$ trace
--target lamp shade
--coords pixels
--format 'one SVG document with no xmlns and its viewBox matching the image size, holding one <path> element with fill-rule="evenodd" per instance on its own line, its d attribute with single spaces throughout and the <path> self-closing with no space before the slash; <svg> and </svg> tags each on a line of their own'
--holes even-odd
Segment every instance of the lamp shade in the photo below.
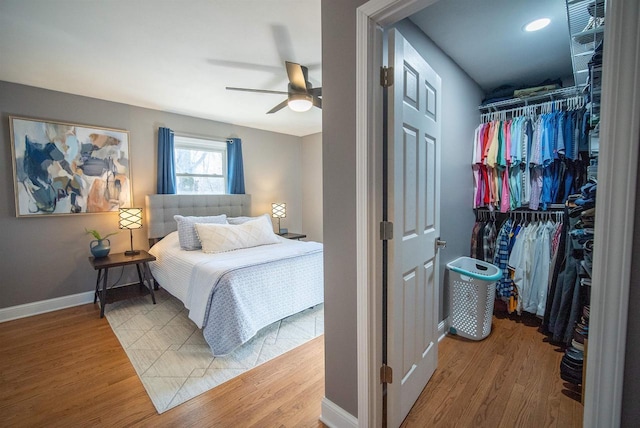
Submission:
<svg viewBox="0 0 640 428">
<path fill-rule="evenodd" d="M 272 203 L 272 217 L 275 218 L 285 218 L 286 216 L 286 203 Z"/>
<path fill-rule="evenodd" d="M 120 208 L 119 213 L 119 229 L 135 229 L 142 228 L 142 208 Z"/>
</svg>

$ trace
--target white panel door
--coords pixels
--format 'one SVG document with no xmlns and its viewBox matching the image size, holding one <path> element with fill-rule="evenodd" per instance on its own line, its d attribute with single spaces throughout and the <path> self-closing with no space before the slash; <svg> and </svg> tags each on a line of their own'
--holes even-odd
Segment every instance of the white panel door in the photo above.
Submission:
<svg viewBox="0 0 640 428">
<path fill-rule="evenodd" d="M 436 240 L 439 236 L 439 176 L 441 79 L 411 45 L 394 29 L 389 34 L 389 65 L 393 67 L 393 83 L 388 92 L 388 149 L 387 153 L 388 207 L 387 220 L 393 223 L 393 238 L 388 241 L 387 276 L 387 365 L 393 369 L 393 382 L 387 385 L 387 426 L 396 427 L 401 424 L 433 373 L 437 365 L 438 266 Z"/>
</svg>

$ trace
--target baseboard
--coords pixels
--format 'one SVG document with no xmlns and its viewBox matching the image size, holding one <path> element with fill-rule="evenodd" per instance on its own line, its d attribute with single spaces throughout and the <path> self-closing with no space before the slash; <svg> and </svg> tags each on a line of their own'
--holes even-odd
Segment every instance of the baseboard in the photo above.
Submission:
<svg viewBox="0 0 640 428">
<path fill-rule="evenodd" d="M 40 301 L 24 304 L 6 308 L 0 308 L 0 323 L 54 311 L 89 303 L 93 303 L 94 295 L 93 291 L 81 293 Z M 129 286 L 137 283 L 126 283 L 119 284 L 115 287 L 122 287 Z"/>
<path fill-rule="evenodd" d="M 331 428 L 358 428 L 358 419 L 325 397 L 322 398 L 320 421 L 324 424 Z"/>
<path fill-rule="evenodd" d="M 446 335 L 447 334 L 448 318 L 443 319 L 438 325 L 438 342 L 442 341 L 443 339 Z"/>
<path fill-rule="evenodd" d="M 90 291 L 72 295 L 24 304 L 0 309 L 0 322 L 4 322 L 58 310 L 93 302 L 94 295 L 94 291 Z"/>
</svg>

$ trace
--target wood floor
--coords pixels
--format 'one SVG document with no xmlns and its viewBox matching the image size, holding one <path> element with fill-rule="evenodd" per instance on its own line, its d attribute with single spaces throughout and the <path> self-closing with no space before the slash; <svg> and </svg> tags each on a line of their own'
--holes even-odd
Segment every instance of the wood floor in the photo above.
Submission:
<svg viewBox="0 0 640 428">
<path fill-rule="evenodd" d="M 15 427 L 175 426 L 186 427 L 325 427 L 318 420 L 324 389 L 323 337 L 317 339 L 160 415 L 155 410 L 127 357 L 105 319 L 100 319 L 93 304 L 0 324 L 0 425 Z M 542 342 L 543 336 L 533 327 L 507 319 L 494 318 L 494 331 L 485 341 L 475 342 L 447 336 L 440 344 L 439 367 L 404 423 L 403 427 L 582 427 L 582 405 L 567 393 L 557 371 L 562 354 L 554 346 Z"/>
<path fill-rule="evenodd" d="M 493 316 L 493 331 L 487 339 L 478 342 L 447 335 L 439 344 L 438 368 L 401 427 L 555 427 L 562 428 L 581 427 L 583 407 L 580 403 L 580 397 L 571 386 L 559 378 L 559 366 L 563 354 L 558 347 L 543 342 L 544 336 L 537 331 L 538 321 L 534 318 L 511 318 Z"/>
<path fill-rule="evenodd" d="M 319 427 L 320 404 L 324 393 L 324 376 L 323 337 L 318 338 L 284 355 L 160 415 L 156 411 L 126 355 L 105 319 L 100 319 L 98 310 L 92 304 L 0 324 L 0 426 L 15 427 L 97 427 L 144 426 L 155 427 Z"/>
</svg>

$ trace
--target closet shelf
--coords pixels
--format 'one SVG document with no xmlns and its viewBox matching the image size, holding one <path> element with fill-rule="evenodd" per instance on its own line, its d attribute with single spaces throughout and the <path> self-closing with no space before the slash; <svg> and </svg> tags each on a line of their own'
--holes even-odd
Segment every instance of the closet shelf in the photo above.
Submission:
<svg viewBox="0 0 640 428">
<path fill-rule="evenodd" d="M 598 34 L 604 32 L 604 26 L 601 26 L 596 28 L 572 34 L 572 37 L 576 39 L 580 39 L 584 37 L 591 37 L 591 39 Z M 594 41 L 592 40 L 587 40 L 590 41 Z"/>
<path fill-rule="evenodd" d="M 533 95 L 528 97 L 514 98 L 509 99 L 486 104 L 479 106 L 478 109 L 486 112 L 499 110 L 508 107 L 517 107 L 526 106 L 534 103 L 538 103 L 546 101 L 551 101 L 578 96 L 582 94 L 584 86 L 572 86 L 574 87 L 563 88 L 537 95 Z"/>
<path fill-rule="evenodd" d="M 574 79 L 574 84 L 578 86 L 586 85 L 589 74 L 588 65 L 595 50 L 596 45 L 603 39 L 605 18 L 604 17 L 604 0 L 566 0 L 567 15 Z"/>
</svg>

